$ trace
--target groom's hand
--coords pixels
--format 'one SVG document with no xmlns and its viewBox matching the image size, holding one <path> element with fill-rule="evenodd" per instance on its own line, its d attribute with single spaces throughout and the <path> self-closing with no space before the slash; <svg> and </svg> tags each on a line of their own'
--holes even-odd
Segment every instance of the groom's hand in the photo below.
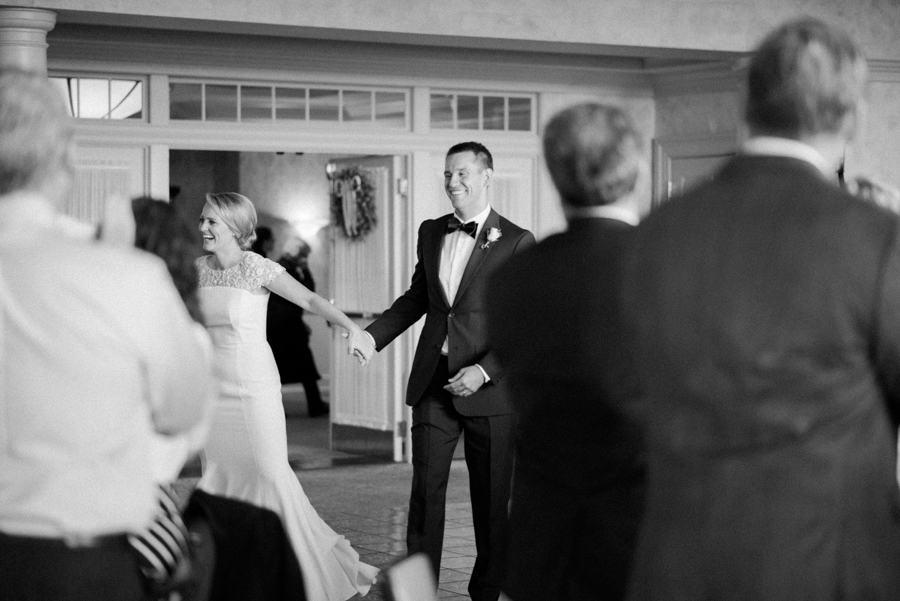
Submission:
<svg viewBox="0 0 900 601">
<path fill-rule="evenodd" d="M 448 384 L 443 388 L 455 396 L 469 396 L 480 388 L 485 382 L 485 378 L 481 369 L 474 365 L 463 368 L 448 380 Z"/>
</svg>

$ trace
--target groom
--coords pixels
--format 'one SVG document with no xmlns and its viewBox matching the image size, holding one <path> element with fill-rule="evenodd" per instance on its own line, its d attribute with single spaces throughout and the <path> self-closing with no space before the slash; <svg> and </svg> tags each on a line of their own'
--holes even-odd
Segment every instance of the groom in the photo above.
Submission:
<svg viewBox="0 0 900 601">
<path fill-rule="evenodd" d="M 421 224 L 418 235 L 417 262 L 409 289 L 367 329 L 379 351 L 426 314 L 426 318 L 410 374 L 406 402 L 413 407 L 412 445 L 414 469 L 407 532 L 408 554 L 423 552 L 428 556 L 437 575 L 440 565 L 444 526 L 446 488 L 455 447 L 461 433 L 465 433 L 465 456 L 469 474 L 477 557 L 468 589 L 474 601 L 493 601 L 498 598 L 504 569 L 512 460 L 512 408 L 507 396 L 502 368 L 488 344 L 483 293 L 492 271 L 514 254 L 535 244 L 534 235 L 502 217 L 488 205 L 487 192 L 494 169 L 489 150 L 478 142 L 466 142 L 450 147 L 445 160 L 444 187 L 455 212 Z"/>
</svg>

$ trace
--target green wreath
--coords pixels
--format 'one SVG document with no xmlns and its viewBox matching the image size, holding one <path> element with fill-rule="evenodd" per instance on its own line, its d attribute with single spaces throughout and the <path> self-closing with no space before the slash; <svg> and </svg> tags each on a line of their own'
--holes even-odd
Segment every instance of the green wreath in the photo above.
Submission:
<svg viewBox="0 0 900 601">
<path fill-rule="evenodd" d="M 353 166 L 336 173 L 332 178 L 331 209 L 333 222 L 344 235 L 352 240 L 360 240 L 373 230 L 377 223 L 374 188 L 365 172 L 357 166 Z"/>
</svg>

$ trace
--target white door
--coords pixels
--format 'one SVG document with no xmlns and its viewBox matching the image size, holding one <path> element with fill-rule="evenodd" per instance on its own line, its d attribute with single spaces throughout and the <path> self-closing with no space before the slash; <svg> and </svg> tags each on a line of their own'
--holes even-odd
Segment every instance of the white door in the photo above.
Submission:
<svg viewBox="0 0 900 601">
<path fill-rule="evenodd" d="M 536 159 L 532 157 L 523 157 L 501 156 L 494 157 L 495 170 L 488 191 L 488 199 L 493 209 L 517 225 L 534 233 L 537 227 L 535 216 L 536 211 L 535 194 L 536 185 L 535 178 L 535 165 Z"/>
<path fill-rule="evenodd" d="M 334 175 L 357 168 L 374 192 L 376 224 L 373 230 L 361 239 L 350 239 L 340 227 L 332 227 L 333 245 L 332 260 L 333 296 L 335 304 L 362 327 L 367 326 L 405 290 L 410 270 L 403 267 L 408 255 L 404 233 L 407 216 L 404 179 L 406 162 L 403 157 L 364 157 L 331 161 Z M 332 363 L 331 409 L 330 416 L 333 425 L 345 425 L 372 430 L 391 440 L 394 461 L 403 460 L 406 454 L 407 420 L 404 400 L 409 337 L 401 336 L 379 354 L 364 368 L 346 354 L 346 343 L 340 337 L 339 328 L 335 328 Z"/>
</svg>

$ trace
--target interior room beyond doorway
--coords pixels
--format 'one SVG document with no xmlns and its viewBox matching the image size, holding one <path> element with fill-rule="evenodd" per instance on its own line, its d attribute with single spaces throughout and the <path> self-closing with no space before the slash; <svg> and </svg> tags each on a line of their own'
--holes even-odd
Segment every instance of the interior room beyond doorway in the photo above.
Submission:
<svg viewBox="0 0 900 601">
<path fill-rule="evenodd" d="M 330 264 L 331 258 L 329 198 L 330 185 L 325 168 L 331 157 L 324 155 L 287 152 L 250 152 L 170 150 L 170 197 L 191 215 L 199 215 L 208 192 L 238 192 L 250 198 L 257 210 L 259 225 L 271 228 L 274 238 L 274 246 L 267 257 L 275 261 L 281 257 L 286 243 L 297 236 L 310 245 L 309 265 L 317 292 L 326 298 L 330 298 L 331 289 Z M 310 345 L 321 379 L 319 384 L 323 397 L 327 401 L 330 386 L 330 359 L 332 348 L 332 334 L 326 321 L 308 313 L 303 317 L 310 329 Z M 302 386 L 290 384 L 285 389 L 286 410 L 289 415 L 306 409 Z"/>
<path fill-rule="evenodd" d="M 260 226 L 270 227 L 274 237 L 274 245 L 267 257 L 278 261 L 288 240 L 299 237 L 310 246 L 309 264 L 317 292 L 326 298 L 332 298 L 330 219 L 330 183 L 325 168 L 334 156 L 288 152 L 247 152 L 176 150 L 170 150 L 170 196 L 189 215 L 199 215 L 208 192 L 236 191 L 250 198 L 257 209 Z M 364 462 L 372 459 L 331 450 L 331 432 L 328 418 L 308 418 L 303 386 L 299 383 L 283 385 L 283 397 L 287 419 L 289 455 L 295 470 Z M 320 376 L 319 387 L 324 401 L 330 400 L 332 333 L 326 320 L 308 313 L 303 318 L 311 330 L 310 345 Z"/>
</svg>

